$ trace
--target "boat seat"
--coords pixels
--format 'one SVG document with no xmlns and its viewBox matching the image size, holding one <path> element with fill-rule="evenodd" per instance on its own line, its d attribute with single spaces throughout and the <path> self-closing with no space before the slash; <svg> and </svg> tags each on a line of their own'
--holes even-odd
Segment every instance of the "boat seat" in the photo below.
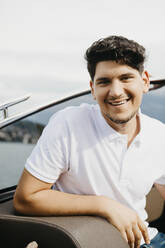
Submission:
<svg viewBox="0 0 165 248">
<path fill-rule="evenodd" d="M 116 228 L 115 228 L 104 219 L 99 217 L 89 216 L 46 217 L 33 217 L 19 216 L 14 212 L 12 200 L 0 204 L 0 231 L 1 235 L 0 246 L 5 248 L 12 247 L 23 248 L 27 246 L 27 244 L 33 241 L 36 241 L 38 245 L 38 248 L 76 248 L 74 247 L 83 248 L 125 248 L 129 247 L 127 243 L 123 240 L 120 234 Z"/>
<path fill-rule="evenodd" d="M 0 204 L 0 230 L 1 236 L 0 243 L 0 247 L 7 248 L 15 247 L 19 248 L 23 248 L 27 246 L 30 242 L 35 241 L 38 243 L 38 248 L 73 248 L 77 247 L 82 248 L 129 248 L 128 244 L 123 240 L 118 230 L 109 223 L 104 219 L 100 217 L 88 216 L 47 217 L 29 217 L 17 215 L 14 210 L 12 200 Z M 152 222 L 163 229 L 161 231 L 165 231 L 164 219 L 165 217 L 163 213 L 164 202 L 160 195 L 153 186 L 151 191 L 147 197 L 147 209 L 149 216 L 148 221 Z M 158 223 L 153 222 L 158 219 Z"/>
</svg>

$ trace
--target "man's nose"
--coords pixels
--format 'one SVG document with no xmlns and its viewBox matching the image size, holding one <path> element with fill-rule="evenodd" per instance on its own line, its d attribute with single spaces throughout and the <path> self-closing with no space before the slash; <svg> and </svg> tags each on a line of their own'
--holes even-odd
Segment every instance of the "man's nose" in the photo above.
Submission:
<svg viewBox="0 0 165 248">
<path fill-rule="evenodd" d="M 111 82 L 109 90 L 109 95 L 112 97 L 116 97 L 114 98 L 118 97 L 123 94 L 123 87 L 122 83 L 118 80 L 113 80 L 115 81 Z"/>
</svg>

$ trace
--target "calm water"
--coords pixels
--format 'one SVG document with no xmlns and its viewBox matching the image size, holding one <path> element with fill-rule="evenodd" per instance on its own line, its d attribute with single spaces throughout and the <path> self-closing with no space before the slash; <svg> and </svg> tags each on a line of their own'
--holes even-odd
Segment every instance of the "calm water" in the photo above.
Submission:
<svg viewBox="0 0 165 248">
<path fill-rule="evenodd" d="M 0 189 L 7 187 L 12 186 L 17 184 L 22 171 L 24 167 L 25 162 L 27 158 L 31 152 L 34 146 L 35 145 L 29 144 L 18 143 L 12 142 L 13 143 L 5 142 L 0 142 Z"/>
</svg>

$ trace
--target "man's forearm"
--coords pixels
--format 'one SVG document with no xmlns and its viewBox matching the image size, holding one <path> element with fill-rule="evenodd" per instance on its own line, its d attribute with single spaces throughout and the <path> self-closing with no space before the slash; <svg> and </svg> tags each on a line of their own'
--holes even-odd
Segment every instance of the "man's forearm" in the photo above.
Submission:
<svg viewBox="0 0 165 248">
<path fill-rule="evenodd" d="M 25 169 L 24 169 L 18 185 L 16 191 L 14 198 L 14 205 L 16 210 L 21 213 L 28 215 L 41 215 L 45 216 L 56 215 L 86 215 L 84 214 L 93 215 L 100 215 L 103 213 L 99 210 L 103 208 L 100 206 L 102 202 L 102 196 L 88 195 L 81 195 L 66 193 L 54 190 L 51 189 L 52 184 L 46 183 L 38 179 L 31 174 Z"/>
<path fill-rule="evenodd" d="M 29 196 L 28 199 L 19 201 L 19 197 L 15 196 L 14 205 L 17 211 L 28 215 L 41 215 L 45 216 L 60 215 L 97 215 L 102 216 L 103 214 L 101 208 L 101 202 L 103 197 L 99 196 L 91 195 L 79 195 L 66 193 L 53 190 L 49 189 L 45 189 L 47 190 L 42 190 L 34 193 Z"/>
</svg>

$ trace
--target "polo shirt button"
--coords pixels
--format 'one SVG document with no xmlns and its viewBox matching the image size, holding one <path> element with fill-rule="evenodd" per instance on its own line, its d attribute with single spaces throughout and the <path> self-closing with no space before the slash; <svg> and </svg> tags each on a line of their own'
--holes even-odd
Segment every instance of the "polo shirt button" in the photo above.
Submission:
<svg viewBox="0 0 165 248">
<path fill-rule="evenodd" d="M 125 143 L 124 142 L 122 139 L 118 139 L 118 143 L 121 144 Z"/>
</svg>

